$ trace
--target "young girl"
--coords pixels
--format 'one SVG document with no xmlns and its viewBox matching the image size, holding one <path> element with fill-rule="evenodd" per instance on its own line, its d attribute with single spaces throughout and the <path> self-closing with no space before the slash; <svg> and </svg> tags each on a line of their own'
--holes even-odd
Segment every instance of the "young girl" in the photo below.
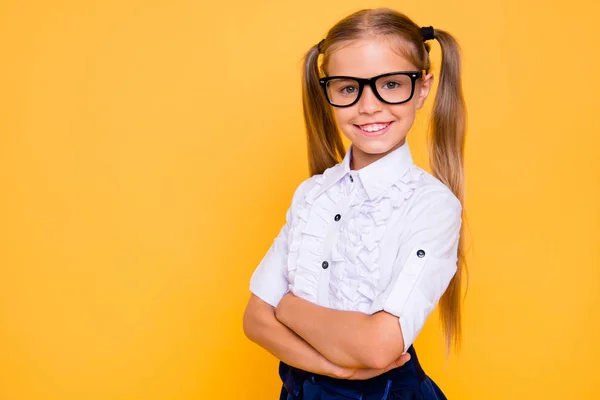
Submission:
<svg viewBox="0 0 600 400">
<path fill-rule="evenodd" d="M 405 15 L 389 9 L 359 10 L 337 23 L 320 43 L 306 53 L 303 80 L 303 96 L 311 177 L 300 184 L 294 193 L 284 226 L 252 276 L 250 286 L 252 294 L 244 316 L 245 335 L 281 360 L 279 372 L 283 382 L 280 399 L 326 400 L 333 399 L 446 399 L 439 387 L 422 371 L 412 344 L 439 300 L 447 349 L 460 343 L 460 307 L 461 279 L 464 262 L 462 246 L 463 156 L 466 112 L 461 88 L 459 46 L 453 37 L 445 31 L 419 27 Z M 406 138 L 418 110 L 423 106 L 433 83 L 427 42 L 433 38 L 440 43 L 443 55 L 438 89 L 432 114 L 431 174 L 414 165 Z M 352 142 L 345 152 L 339 130 Z"/>
</svg>

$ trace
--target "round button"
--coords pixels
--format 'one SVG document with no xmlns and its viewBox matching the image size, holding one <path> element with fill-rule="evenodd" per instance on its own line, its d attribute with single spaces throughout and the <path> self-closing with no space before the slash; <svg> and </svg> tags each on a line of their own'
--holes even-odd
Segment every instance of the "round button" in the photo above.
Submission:
<svg viewBox="0 0 600 400">
<path fill-rule="evenodd" d="M 354 182 L 354 180 L 351 174 L 349 177 L 351 182 Z"/>
<path fill-rule="evenodd" d="M 341 219 L 341 215 L 340 214 L 336 214 L 338 215 L 335 215 L 334 219 L 336 222 L 340 220 Z"/>
<path fill-rule="evenodd" d="M 425 255 L 425 251 L 421 250 L 419 250 L 417 251 L 417 255 L 419 258 L 423 258 Z"/>
<path fill-rule="evenodd" d="M 327 269 L 329 265 L 327 261 L 323 261 L 322 266 L 323 269 Z"/>
</svg>

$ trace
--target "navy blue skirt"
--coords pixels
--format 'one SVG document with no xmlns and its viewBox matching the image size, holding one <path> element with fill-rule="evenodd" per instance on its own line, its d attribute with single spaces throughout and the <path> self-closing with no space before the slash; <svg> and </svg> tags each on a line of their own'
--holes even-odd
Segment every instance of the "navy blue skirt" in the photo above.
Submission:
<svg viewBox="0 0 600 400">
<path fill-rule="evenodd" d="M 447 399 L 438 386 L 424 372 L 420 365 L 413 346 L 407 350 L 411 355 L 411 359 L 402 366 L 391 370 L 379 376 L 366 380 L 352 380 L 338 379 L 309 372 L 292 367 L 282 362 L 279 366 L 279 374 L 283 383 L 279 400 L 443 400 Z"/>
</svg>

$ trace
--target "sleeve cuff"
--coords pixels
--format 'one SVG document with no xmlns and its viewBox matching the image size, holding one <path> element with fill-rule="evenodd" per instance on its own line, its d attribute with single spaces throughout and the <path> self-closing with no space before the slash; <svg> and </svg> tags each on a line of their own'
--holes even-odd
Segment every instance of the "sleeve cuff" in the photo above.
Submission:
<svg viewBox="0 0 600 400">
<path fill-rule="evenodd" d="M 434 309 L 457 270 L 456 259 L 436 258 L 431 255 L 428 248 L 421 246 L 413 248 L 389 295 L 379 307 L 385 311 L 398 317 L 403 336 L 405 353 L 412 344 L 413 344 L 424 325 L 428 317 Z"/>
<path fill-rule="evenodd" d="M 250 286 L 250 291 L 255 295 L 267 303 L 276 308 L 281 300 L 289 291 L 286 286 L 284 291 L 278 290 L 274 290 L 273 286 L 268 285 L 268 283 L 261 283 L 251 279 Z"/>
</svg>

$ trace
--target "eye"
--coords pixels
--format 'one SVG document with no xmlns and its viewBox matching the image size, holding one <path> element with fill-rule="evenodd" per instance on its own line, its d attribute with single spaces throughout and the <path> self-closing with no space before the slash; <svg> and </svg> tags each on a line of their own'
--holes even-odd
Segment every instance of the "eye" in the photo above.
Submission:
<svg viewBox="0 0 600 400">
<path fill-rule="evenodd" d="M 352 94 L 356 92 L 357 88 L 354 86 L 346 86 L 342 88 L 341 87 L 340 92 L 341 92 L 345 94 Z"/>
<path fill-rule="evenodd" d="M 386 89 L 391 90 L 399 88 L 402 84 L 401 82 L 393 81 L 388 81 L 384 83 L 383 88 Z"/>
</svg>

